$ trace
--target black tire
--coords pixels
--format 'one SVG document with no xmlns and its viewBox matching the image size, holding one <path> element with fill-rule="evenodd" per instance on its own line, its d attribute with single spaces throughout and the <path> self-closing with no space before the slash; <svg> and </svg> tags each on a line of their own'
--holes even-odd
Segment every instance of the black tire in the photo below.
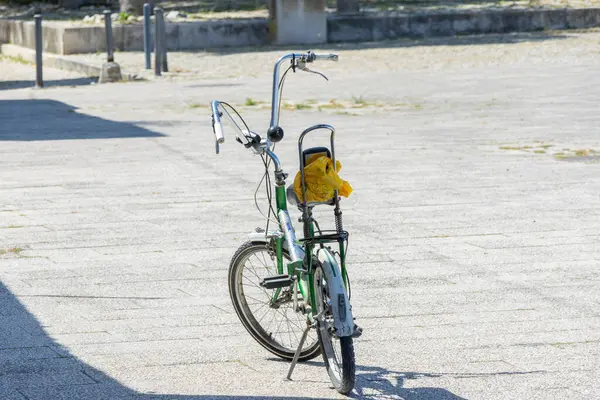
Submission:
<svg viewBox="0 0 600 400">
<path fill-rule="evenodd" d="M 301 336 L 306 327 L 306 317 L 300 313 L 294 312 L 292 303 L 282 303 L 277 307 L 267 305 L 266 312 L 270 309 L 275 309 L 275 316 L 270 321 L 268 326 L 260 325 L 265 316 L 255 315 L 255 312 L 263 309 L 265 305 L 261 306 L 258 310 L 252 311 L 248 299 L 257 300 L 249 295 L 244 288 L 244 280 L 251 280 L 244 274 L 249 258 L 254 255 L 260 254 L 264 257 L 265 253 L 270 256 L 274 252 L 267 244 L 260 242 L 247 242 L 238 249 L 231 260 L 228 279 L 230 296 L 235 310 L 240 320 L 246 329 L 257 342 L 266 349 L 277 356 L 287 360 L 292 360 L 299 344 Z M 320 355 L 321 347 L 318 339 L 311 329 L 299 357 L 299 361 L 307 361 Z M 273 319 L 279 314 L 279 322 L 274 322 L 278 330 L 285 319 L 293 325 L 290 331 L 286 331 L 290 340 L 286 342 L 284 338 L 278 340 L 269 329 L 272 325 Z M 261 299 L 263 295 L 260 291 L 264 292 L 267 297 L 264 304 L 269 304 L 268 300 L 276 291 L 257 286 L 261 278 L 253 266 L 253 274 L 257 279 L 254 290 L 258 289 Z M 278 274 L 275 261 L 271 269 L 265 265 L 264 277 Z M 296 321 L 289 319 L 288 314 L 292 314 Z M 284 257 L 289 260 L 289 256 L 284 249 Z M 279 310 L 283 308 L 283 313 Z"/>
<path fill-rule="evenodd" d="M 346 395 L 352 391 L 355 385 L 355 355 L 352 337 L 337 337 L 331 329 L 333 317 L 330 308 L 327 304 L 329 298 L 327 285 L 321 264 L 315 270 L 316 313 L 319 315 L 324 308 L 325 312 L 318 322 L 317 330 L 324 362 L 331 381 L 335 389 L 340 393 Z M 339 348 L 339 352 L 335 351 Z"/>
</svg>

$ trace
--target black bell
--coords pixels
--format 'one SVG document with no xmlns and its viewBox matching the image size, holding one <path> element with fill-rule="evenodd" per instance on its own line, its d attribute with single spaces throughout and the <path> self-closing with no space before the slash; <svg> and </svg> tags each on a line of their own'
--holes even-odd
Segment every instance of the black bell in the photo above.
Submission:
<svg viewBox="0 0 600 400">
<path fill-rule="evenodd" d="M 284 133 L 283 129 L 279 126 L 273 126 L 268 129 L 267 136 L 270 141 L 275 143 L 281 141 L 284 135 Z"/>
</svg>

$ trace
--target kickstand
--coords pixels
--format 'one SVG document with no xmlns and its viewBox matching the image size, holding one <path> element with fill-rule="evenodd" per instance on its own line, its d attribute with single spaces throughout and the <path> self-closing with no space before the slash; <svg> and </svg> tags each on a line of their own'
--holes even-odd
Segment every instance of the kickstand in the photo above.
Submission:
<svg viewBox="0 0 600 400">
<path fill-rule="evenodd" d="M 297 363 L 305 341 L 307 337 L 308 333 L 311 328 L 311 324 L 307 324 L 307 327 L 304 332 L 301 338 L 300 343 L 297 349 L 293 359 L 286 379 L 291 381 L 291 377 L 294 369 Z"/>
</svg>

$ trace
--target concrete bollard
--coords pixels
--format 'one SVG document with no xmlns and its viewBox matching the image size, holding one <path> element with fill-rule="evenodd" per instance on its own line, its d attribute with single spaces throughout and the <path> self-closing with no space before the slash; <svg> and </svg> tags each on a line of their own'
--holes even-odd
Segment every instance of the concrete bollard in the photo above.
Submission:
<svg viewBox="0 0 600 400">
<path fill-rule="evenodd" d="M 304 44 L 319 44 L 327 42 L 327 13 L 325 9 L 325 2 L 321 0 L 272 0 L 270 15 L 270 23 L 271 41 L 279 45 Z"/>
<path fill-rule="evenodd" d="M 107 62 L 103 64 L 98 83 L 116 82 L 122 80 L 122 77 L 120 67 L 118 63 L 114 62 L 114 45 L 112 31 L 111 11 L 107 10 L 103 11 L 105 22 L 107 57 Z"/>
<path fill-rule="evenodd" d="M 151 9 L 151 4 L 145 3 L 143 7 L 144 23 L 143 22 L 144 34 L 144 42 L 145 64 L 145 68 L 149 71 L 151 68 L 151 53 L 152 49 L 151 42 L 151 20 L 150 18 L 152 10 Z"/>
<path fill-rule="evenodd" d="M 41 88 L 44 86 L 43 81 L 43 69 L 42 46 L 43 42 L 42 33 L 42 16 L 39 14 L 34 15 L 35 27 L 35 43 L 36 75 L 36 87 Z"/>
</svg>

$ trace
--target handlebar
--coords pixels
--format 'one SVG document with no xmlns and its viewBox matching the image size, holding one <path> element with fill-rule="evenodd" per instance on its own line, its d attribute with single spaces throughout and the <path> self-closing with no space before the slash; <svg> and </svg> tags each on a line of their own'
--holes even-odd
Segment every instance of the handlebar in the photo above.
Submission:
<svg viewBox="0 0 600 400">
<path fill-rule="evenodd" d="M 339 58 L 337 54 L 318 54 L 310 51 L 306 53 L 292 53 L 282 56 L 276 63 L 274 68 L 273 79 L 272 104 L 270 128 L 274 128 L 278 126 L 279 116 L 279 99 L 280 93 L 278 89 L 280 68 L 283 62 L 291 59 L 293 64 L 294 62 L 296 67 L 299 61 L 309 63 L 319 60 L 338 61 Z"/>
<path fill-rule="evenodd" d="M 280 129 L 280 136 L 283 137 L 283 131 L 278 127 L 279 115 L 279 95 L 280 97 L 279 84 L 280 67 L 286 60 L 292 60 L 292 67 L 297 67 L 301 63 L 311 63 L 319 60 L 334 61 L 338 61 L 339 58 L 337 54 L 319 54 L 309 51 L 306 53 L 292 53 L 282 56 L 275 64 L 273 76 L 272 108 L 271 113 L 271 118 L 269 131 Z M 216 140 L 216 152 L 219 153 L 219 144 L 223 144 L 225 140 L 221 119 L 222 114 L 218 109 L 220 102 L 216 100 L 211 103 L 213 132 Z"/>
</svg>

